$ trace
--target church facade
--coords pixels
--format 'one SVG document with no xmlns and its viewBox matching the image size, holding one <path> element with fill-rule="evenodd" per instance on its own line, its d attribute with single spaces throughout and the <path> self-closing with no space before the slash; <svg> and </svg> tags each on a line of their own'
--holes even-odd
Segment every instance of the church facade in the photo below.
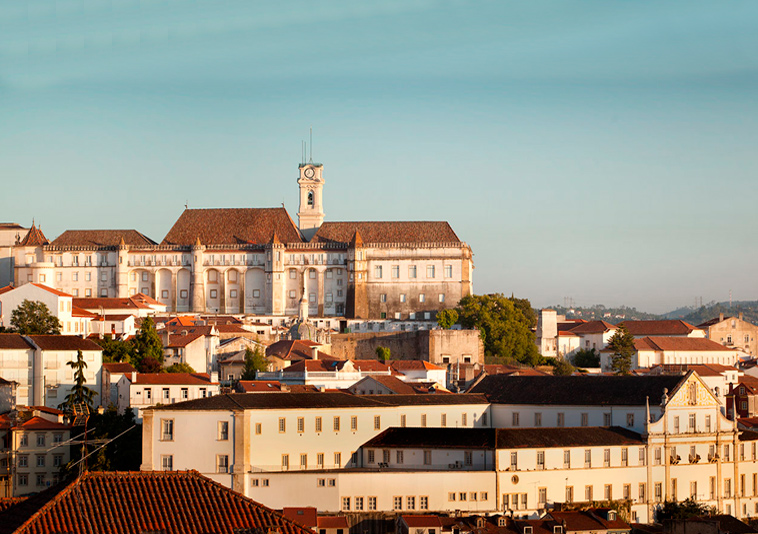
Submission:
<svg viewBox="0 0 758 534">
<path fill-rule="evenodd" d="M 13 248 L 15 286 L 34 281 L 80 297 L 126 297 L 141 292 L 165 304 L 171 312 L 219 313 L 294 316 L 306 305 L 309 316 L 342 316 L 350 318 L 429 319 L 438 310 L 455 306 L 460 299 L 472 292 L 473 261 L 471 248 L 460 240 L 446 221 L 324 222 L 323 195 L 323 164 L 305 163 L 299 166 L 300 203 L 297 226 L 284 208 L 186 209 L 159 244 L 136 230 L 68 230 L 50 243 L 35 225 Z"/>
</svg>

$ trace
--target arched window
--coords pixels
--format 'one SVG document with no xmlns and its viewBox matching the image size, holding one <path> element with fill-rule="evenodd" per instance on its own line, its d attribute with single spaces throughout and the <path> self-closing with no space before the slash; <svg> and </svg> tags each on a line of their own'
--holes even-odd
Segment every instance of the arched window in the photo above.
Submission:
<svg viewBox="0 0 758 534">
<path fill-rule="evenodd" d="M 308 191 L 307 204 L 309 206 L 313 206 L 314 199 L 312 190 L 309 193 Z"/>
</svg>

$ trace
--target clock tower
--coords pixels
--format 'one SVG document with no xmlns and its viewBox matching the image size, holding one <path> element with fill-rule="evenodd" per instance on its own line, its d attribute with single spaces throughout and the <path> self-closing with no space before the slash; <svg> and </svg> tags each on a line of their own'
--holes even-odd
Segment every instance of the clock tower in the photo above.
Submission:
<svg viewBox="0 0 758 534">
<path fill-rule="evenodd" d="M 311 239 L 323 222 L 324 216 L 322 199 L 322 195 L 324 182 L 322 174 L 323 170 L 323 165 L 318 163 L 304 163 L 299 165 L 299 171 L 300 175 L 298 181 L 300 192 L 300 201 L 298 215 L 298 225 L 301 232 L 307 240 Z"/>
</svg>

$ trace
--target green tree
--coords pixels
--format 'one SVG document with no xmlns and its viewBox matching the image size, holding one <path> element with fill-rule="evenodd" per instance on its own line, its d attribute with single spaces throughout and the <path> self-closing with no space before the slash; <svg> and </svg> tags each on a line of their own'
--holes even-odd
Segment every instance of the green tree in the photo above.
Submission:
<svg viewBox="0 0 758 534">
<path fill-rule="evenodd" d="M 253 380 L 257 377 L 257 372 L 265 372 L 268 368 L 268 362 L 259 345 L 256 345 L 254 349 L 253 349 L 248 346 L 245 350 L 245 359 L 243 371 L 241 375 L 241 380 Z"/>
<path fill-rule="evenodd" d="M 600 367 L 600 357 L 594 348 L 592 349 L 581 349 L 576 352 L 574 356 L 574 365 L 579 368 L 596 368 Z"/>
<path fill-rule="evenodd" d="M 458 312 L 454 309 L 444 309 L 437 313 L 437 321 L 439 326 L 443 329 L 447 330 L 451 329 L 453 325 L 457 323 L 458 319 Z"/>
<path fill-rule="evenodd" d="M 661 523 L 665 520 L 677 520 L 686 519 L 697 516 L 703 516 L 707 517 L 717 514 L 716 509 L 705 504 L 696 502 L 692 497 L 688 497 L 687 499 L 681 502 L 665 501 L 662 507 L 659 508 L 656 513 L 656 522 Z"/>
<path fill-rule="evenodd" d="M 63 403 L 59 405 L 59 409 L 64 410 L 71 410 L 75 404 L 87 404 L 91 409 L 94 398 L 98 393 L 86 386 L 86 379 L 83 371 L 87 368 L 87 364 L 84 358 L 81 350 L 78 350 L 76 360 L 67 362 L 67 365 L 71 367 L 74 371 L 74 385 L 70 392 L 65 398 Z"/>
<path fill-rule="evenodd" d="M 530 329 L 536 328 L 537 324 L 537 314 L 531 305 L 530 301 L 527 299 L 522 299 L 516 298 L 512 295 L 509 299 L 514 305 L 523 315 L 526 320 L 528 325 Z"/>
<path fill-rule="evenodd" d="M 630 374 L 632 363 L 632 356 L 635 352 L 634 341 L 634 337 L 626 328 L 622 323 L 610 339 L 607 348 L 614 352 L 611 356 L 611 370 L 618 375 L 626 375 Z"/>
<path fill-rule="evenodd" d="M 185 363 L 175 363 L 165 369 L 165 372 L 170 373 L 194 373 L 196 372 L 189 364 Z"/>
<path fill-rule="evenodd" d="M 133 341 L 134 350 L 133 355 L 133 364 L 137 369 L 140 372 L 159 372 L 163 362 L 163 347 L 161 339 L 156 330 L 154 321 L 148 316 L 143 319 L 140 329 Z M 156 362 L 159 370 L 156 371 Z"/>
<path fill-rule="evenodd" d="M 60 334 L 61 324 L 57 317 L 53 316 L 48 308 L 43 302 L 37 301 L 30 301 L 25 299 L 11 314 L 11 325 L 14 331 L 20 334 L 27 335 Z"/>
<path fill-rule="evenodd" d="M 93 339 L 103 350 L 103 363 L 115 363 L 119 362 L 132 363 L 135 349 L 133 343 L 126 341 L 114 340 L 110 335 L 106 335 L 101 339 Z"/>
<path fill-rule="evenodd" d="M 501 293 L 491 295 L 469 295 L 461 299 L 456 310 L 459 316 L 459 321 L 464 328 L 479 329 L 484 344 L 485 354 L 490 362 L 504 361 L 510 358 L 529 365 L 537 365 L 541 360 L 535 341 L 535 334 L 531 331 L 530 319 L 525 316 L 521 309 L 525 299 L 506 298 Z"/>
<path fill-rule="evenodd" d="M 92 429 L 88 434 L 89 438 L 95 440 L 113 440 L 86 460 L 88 471 L 138 471 L 141 463 L 142 445 L 141 447 L 142 425 L 136 424 L 133 409 L 126 409 L 124 414 L 120 415 L 115 406 L 111 405 L 101 414 L 96 412 L 92 414 L 88 421 L 88 428 Z M 64 476 L 77 473 L 77 467 L 70 466 L 81 457 L 77 457 L 61 470 Z M 89 452 L 95 449 L 95 445 L 88 445 Z"/>
<path fill-rule="evenodd" d="M 552 358 L 550 363 L 552 364 L 553 368 L 553 376 L 569 376 L 576 370 L 570 363 L 565 360 L 561 358 Z"/>
<path fill-rule="evenodd" d="M 379 346 L 381 347 L 377 347 L 376 351 L 377 359 L 380 361 L 385 362 L 389 361 L 391 357 L 391 353 L 389 348 L 387 347 L 383 347 Z"/>
</svg>

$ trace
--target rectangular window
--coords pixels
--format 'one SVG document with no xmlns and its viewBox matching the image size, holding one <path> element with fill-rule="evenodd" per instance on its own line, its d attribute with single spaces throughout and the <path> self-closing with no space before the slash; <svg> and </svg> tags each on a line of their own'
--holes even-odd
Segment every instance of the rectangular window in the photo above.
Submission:
<svg viewBox="0 0 758 534">
<path fill-rule="evenodd" d="M 426 427 L 427 425 L 427 418 L 426 414 L 422 414 L 421 417 L 421 427 Z"/>
<path fill-rule="evenodd" d="M 381 279 L 382 278 L 383 270 L 381 265 L 376 265 L 374 271 L 375 278 Z"/>
<path fill-rule="evenodd" d="M 545 468 L 545 455 L 544 451 L 537 451 L 537 469 L 542 470 L 546 469 Z"/>
<path fill-rule="evenodd" d="M 609 467 L 610 465 L 611 453 L 610 449 L 606 448 L 605 450 L 604 448 L 603 459 L 603 463 L 604 467 Z"/>
<path fill-rule="evenodd" d="M 416 507 L 415 502 L 415 496 L 410 496 L 406 497 L 406 509 L 409 510 L 415 510 Z"/>
<path fill-rule="evenodd" d="M 305 424 L 304 423 L 304 418 L 302 417 L 298 417 L 297 420 L 297 432 L 299 433 L 303 433 Z"/>
<path fill-rule="evenodd" d="M 570 450 L 564 450 L 563 455 L 563 465 L 565 469 L 569 469 L 571 465 L 571 460 L 570 462 L 571 455 Z"/>
<path fill-rule="evenodd" d="M 693 500 L 697 500 L 697 481 L 691 481 L 690 484 L 690 495 Z"/>
<path fill-rule="evenodd" d="M 279 433 L 285 433 L 286 431 L 286 418 L 282 417 L 278 418 L 278 423 Z"/>
<path fill-rule="evenodd" d="M 393 265 L 391 268 L 391 277 L 394 279 L 400 278 L 399 277 L 400 268 L 399 265 Z"/>
<path fill-rule="evenodd" d="M 510 455 L 510 469 L 513 470 L 517 470 L 517 462 L 518 458 L 517 456 L 517 452 L 511 452 Z"/>
<path fill-rule="evenodd" d="M 440 417 L 440 426 L 442 427 L 446 427 L 446 415 L 444 412 Z"/>
<path fill-rule="evenodd" d="M 644 447 L 639 448 L 638 464 L 641 466 L 645 466 L 646 464 L 646 452 Z"/>
<path fill-rule="evenodd" d="M 317 453 L 317 464 L 319 468 L 323 468 L 324 466 L 324 454 L 322 453 Z"/>
<path fill-rule="evenodd" d="M 281 456 L 281 460 L 282 470 L 288 470 L 289 468 L 289 458 L 288 454 L 284 454 Z"/>
<path fill-rule="evenodd" d="M 565 499 L 567 503 L 572 503 L 573 501 L 573 486 L 566 486 L 566 492 Z"/>
<path fill-rule="evenodd" d="M 565 425 L 565 414 L 563 413 L 558 413 L 557 415 L 557 419 L 556 426 L 559 427 L 564 427 Z"/>
<path fill-rule="evenodd" d="M 354 506 L 356 511 L 362 511 L 364 508 L 364 501 L 363 497 L 355 497 L 354 500 Z"/>
<path fill-rule="evenodd" d="M 173 419 L 161 419 L 161 441 L 173 441 L 173 437 L 174 423 Z"/>
<path fill-rule="evenodd" d="M 371 497 L 368 497 L 368 510 L 371 511 L 376 511 L 377 509 L 377 497 L 373 496 L 369 496 Z"/>
<path fill-rule="evenodd" d="M 662 483 L 660 482 L 656 482 L 654 486 L 654 498 L 656 502 L 661 502 L 663 498 L 662 495 Z"/>
<path fill-rule="evenodd" d="M 587 468 L 591 468 L 591 449 L 586 449 L 585 452 L 585 467 Z"/>
<path fill-rule="evenodd" d="M 628 448 L 622 448 L 621 453 L 621 465 L 624 466 L 628 466 Z"/>
<path fill-rule="evenodd" d="M 162 470 L 167 471 L 172 471 L 173 469 L 173 456 L 171 455 L 163 455 L 162 454 L 161 459 Z"/>
<path fill-rule="evenodd" d="M 228 455 L 217 455 L 217 473 L 229 473 L 229 459 Z"/>
<path fill-rule="evenodd" d="M 730 446 L 729 444 L 725 444 L 723 448 L 723 461 L 727 461 L 726 462 L 730 461 Z"/>
<path fill-rule="evenodd" d="M 644 483 L 639 483 L 638 488 L 638 498 L 640 502 L 644 502 L 646 498 L 646 484 Z"/>
<path fill-rule="evenodd" d="M 351 431 L 357 431 L 358 421 L 358 420 L 357 416 L 351 416 L 350 421 L 350 425 Z"/>
<path fill-rule="evenodd" d="M 345 511 L 349 511 L 351 508 L 351 498 L 349 497 L 342 497 L 342 510 Z"/>
<path fill-rule="evenodd" d="M 622 498 L 625 500 L 630 500 L 631 498 L 631 484 L 624 484 L 622 488 Z"/>
<path fill-rule="evenodd" d="M 593 487 L 592 485 L 588 485 L 586 486 L 585 487 L 585 501 L 592 501 L 593 499 Z"/>
<path fill-rule="evenodd" d="M 420 294 L 419 295 L 419 302 L 421 303 L 425 302 L 425 295 L 426 294 L 422 293 Z"/>
<path fill-rule="evenodd" d="M 513 412 L 512 415 L 512 426 L 514 427 L 518 427 L 519 425 L 519 413 L 517 412 Z"/>
<path fill-rule="evenodd" d="M 448 265 L 444 266 L 444 277 L 447 278 L 452 278 L 453 274 L 452 266 L 451 265 Z"/>
<path fill-rule="evenodd" d="M 422 510 L 428 510 L 429 507 L 428 502 L 428 496 L 420 496 L 419 499 L 419 509 Z"/>
<path fill-rule="evenodd" d="M 227 441 L 229 438 L 229 421 L 220 421 L 218 424 L 218 440 L 223 441 Z"/>
<path fill-rule="evenodd" d="M 306 453 L 302 453 L 300 456 L 300 468 L 303 469 L 307 469 L 307 455 Z"/>
<path fill-rule="evenodd" d="M 335 452 L 334 455 L 334 464 L 336 467 L 340 467 L 342 466 L 341 457 L 341 453 L 339 452 Z"/>
<path fill-rule="evenodd" d="M 255 426 L 255 433 L 256 435 L 260 435 L 262 432 L 262 424 L 260 423 L 256 423 Z"/>
<path fill-rule="evenodd" d="M 316 417 L 315 420 L 315 431 L 317 432 L 321 432 L 322 430 L 322 417 Z"/>
<path fill-rule="evenodd" d="M 588 426 L 588 413 L 581 413 L 581 426 L 585 427 Z"/>
<path fill-rule="evenodd" d="M 375 416 L 374 417 L 374 430 L 380 430 L 381 428 L 381 416 L 377 415 Z"/>
<path fill-rule="evenodd" d="M 402 504 L 403 498 L 400 496 L 396 496 L 394 497 L 393 498 L 393 510 L 402 510 Z"/>
<path fill-rule="evenodd" d="M 333 419 L 333 430 L 335 431 L 339 431 L 340 429 L 340 418 L 339 416 L 335 416 Z"/>
<path fill-rule="evenodd" d="M 427 265 L 427 278 L 433 279 L 434 277 L 435 279 L 435 266 L 433 265 Z"/>
<path fill-rule="evenodd" d="M 432 451 L 430 450 L 424 450 L 423 453 L 423 457 L 424 465 L 432 465 Z"/>
<path fill-rule="evenodd" d="M 36 467 L 45 467 L 45 455 L 37 455 L 36 458 Z"/>
<path fill-rule="evenodd" d="M 371 449 L 369 449 L 367 455 L 367 460 L 369 464 L 371 464 L 375 463 L 375 451 Z"/>
<path fill-rule="evenodd" d="M 688 431 L 691 432 L 695 432 L 696 430 L 696 415 L 695 413 L 691 413 L 688 417 Z"/>
<path fill-rule="evenodd" d="M 406 416 L 405 414 L 401 414 L 400 419 L 400 426 L 402 427 L 406 427 Z"/>
<path fill-rule="evenodd" d="M 661 447 L 656 447 L 654 451 L 654 465 L 661 465 L 662 461 L 662 451 Z"/>
<path fill-rule="evenodd" d="M 385 449 L 385 450 L 381 451 L 383 452 L 383 461 L 385 464 L 389 464 L 390 460 L 390 451 Z"/>
<path fill-rule="evenodd" d="M 398 450 L 397 452 L 396 450 L 396 463 L 399 464 L 403 464 L 404 462 L 404 455 L 402 450 Z"/>
<path fill-rule="evenodd" d="M 411 265 L 408 269 L 408 278 L 413 279 L 417 278 L 417 268 L 415 265 Z"/>
<path fill-rule="evenodd" d="M 469 451 L 465 451 L 464 454 L 464 464 L 467 466 L 472 466 L 473 464 L 473 452 Z"/>
<path fill-rule="evenodd" d="M 183 399 L 188 399 L 188 388 L 181 388 L 180 393 L 180 398 Z"/>
<path fill-rule="evenodd" d="M 731 498 L 732 496 L 732 483 L 731 479 L 725 479 L 724 482 L 724 497 L 727 498 Z"/>
<path fill-rule="evenodd" d="M 608 501 L 612 500 L 612 485 L 608 484 L 604 484 L 604 499 Z"/>
</svg>

